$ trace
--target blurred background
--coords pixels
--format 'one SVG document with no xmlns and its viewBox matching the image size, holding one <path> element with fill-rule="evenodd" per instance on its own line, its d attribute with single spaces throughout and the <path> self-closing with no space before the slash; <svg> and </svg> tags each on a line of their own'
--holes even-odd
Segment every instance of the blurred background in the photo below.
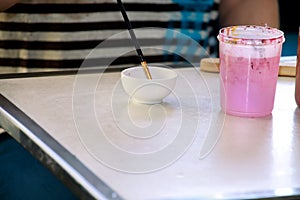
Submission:
<svg viewBox="0 0 300 200">
<path fill-rule="evenodd" d="M 300 17 L 298 13 L 299 11 L 298 1 L 281 0 L 277 0 L 279 1 L 280 15 L 280 20 L 281 26 L 280 28 L 285 34 L 286 41 L 283 45 L 282 56 L 292 56 L 297 54 L 298 37 L 298 33 L 300 24 Z"/>
</svg>

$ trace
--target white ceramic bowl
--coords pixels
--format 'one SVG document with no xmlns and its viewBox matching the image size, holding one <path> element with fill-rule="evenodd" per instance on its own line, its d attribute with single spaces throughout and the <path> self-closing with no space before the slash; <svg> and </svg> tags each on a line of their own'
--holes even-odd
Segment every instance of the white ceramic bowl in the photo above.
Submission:
<svg viewBox="0 0 300 200">
<path fill-rule="evenodd" d="M 132 67 L 126 69 L 121 72 L 121 81 L 124 89 L 133 101 L 140 103 L 148 104 L 152 104 L 161 103 L 163 99 L 171 93 L 175 86 L 177 77 L 177 73 L 171 69 L 160 67 L 148 66 L 151 74 L 152 78 L 151 80 L 147 79 L 144 70 L 141 65 L 136 67 Z"/>
</svg>

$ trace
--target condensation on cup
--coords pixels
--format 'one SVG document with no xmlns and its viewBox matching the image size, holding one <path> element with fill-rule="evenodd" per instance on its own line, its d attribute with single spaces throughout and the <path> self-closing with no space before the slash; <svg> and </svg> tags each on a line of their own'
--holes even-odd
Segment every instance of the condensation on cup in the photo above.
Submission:
<svg viewBox="0 0 300 200">
<path fill-rule="evenodd" d="M 285 39 L 283 32 L 277 29 L 266 26 L 258 26 L 251 25 L 247 26 L 233 26 L 220 29 L 218 37 L 219 43 L 220 65 L 220 98 L 222 110 L 227 114 L 245 117 L 261 117 L 270 115 L 273 109 L 274 105 L 275 92 L 278 76 L 280 58 L 282 49 L 282 45 Z"/>
</svg>

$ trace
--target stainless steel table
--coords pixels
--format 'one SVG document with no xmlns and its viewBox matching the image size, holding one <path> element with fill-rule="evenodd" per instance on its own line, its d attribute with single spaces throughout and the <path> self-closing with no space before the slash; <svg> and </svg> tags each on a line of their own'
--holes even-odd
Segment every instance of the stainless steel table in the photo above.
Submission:
<svg viewBox="0 0 300 200">
<path fill-rule="evenodd" d="M 176 68 L 179 78 L 174 92 L 158 105 L 141 105 L 133 103 L 123 90 L 120 81 L 120 72 L 92 73 L 83 73 L 62 75 L 18 78 L 9 77 L 0 80 L 0 125 L 4 128 L 31 153 L 69 186 L 80 198 L 103 199 L 237 199 L 290 197 L 295 199 L 300 197 L 300 111 L 296 106 L 294 99 L 294 77 L 279 77 L 272 115 L 262 118 L 243 118 L 225 115 L 221 111 L 219 105 L 219 74 L 202 72 L 194 68 Z"/>
</svg>

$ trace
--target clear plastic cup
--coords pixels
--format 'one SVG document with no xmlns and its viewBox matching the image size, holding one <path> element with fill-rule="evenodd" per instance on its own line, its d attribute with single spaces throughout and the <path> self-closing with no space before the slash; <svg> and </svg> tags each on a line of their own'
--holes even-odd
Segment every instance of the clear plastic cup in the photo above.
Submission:
<svg viewBox="0 0 300 200">
<path fill-rule="evenodd" d="M 220 92 L 221 107 L 224 112 L 228 114 L 245 117 L 261 117 L 269 115 L 273 111 L 276 86 L 278 77 L 279 65 L 282 47 L 284 40 L 284 33 L 277 29 L 265 26 L 251 26 L 233 26 L 220 29 L 218 37 L 219 42 L 220 64 L 220 74 L 221 82 Z"/>
</svg>

